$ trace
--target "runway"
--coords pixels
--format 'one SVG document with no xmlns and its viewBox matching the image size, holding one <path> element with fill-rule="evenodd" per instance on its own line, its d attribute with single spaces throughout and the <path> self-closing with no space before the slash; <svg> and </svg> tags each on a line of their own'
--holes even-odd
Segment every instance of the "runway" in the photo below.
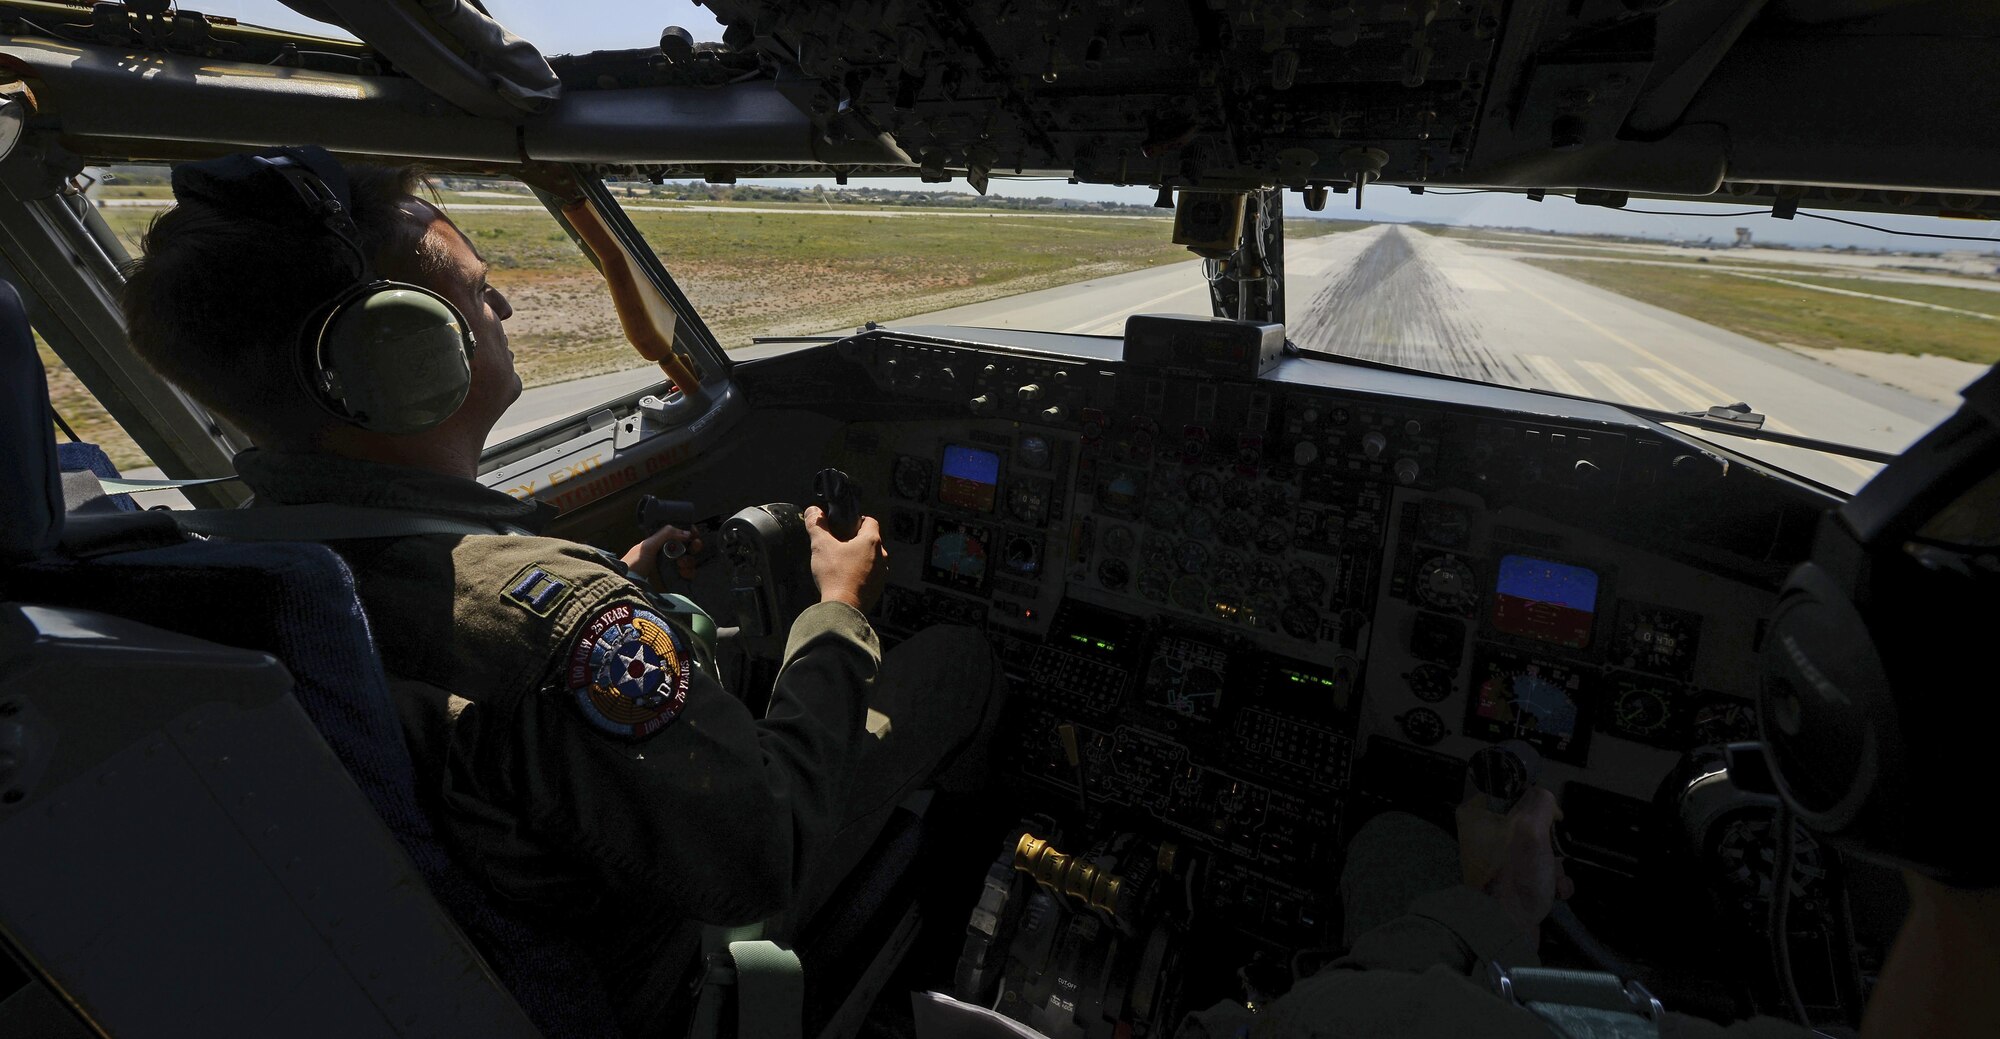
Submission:
<svg viewBox="0 0 2000 1039">
<path fill-rule="evenodd" d="M 1765 428 L 1893 451 L 1899 450 L 1950 412 L 1949 406 L 1526 264 L 1511 256 L 1399 225 L 1287 243 L 1287 331 L 1299 347 L 1477 379 L 1680 412 L 1743 401 L 1768 417 Z M 1131 313 L 1208 313 L 1207 289 L 1196 260 L 899 319 L 890 325 L 949 324 L 1115 335 Z M 530 390 L 496 431 L 497 441 L 657 379 L 657 370 L 642 369 Z M 1879 467 L 1852 459 L 1718 435 L 1716 442 L 1843 490 L 1859 488 Z"/>
</svg>

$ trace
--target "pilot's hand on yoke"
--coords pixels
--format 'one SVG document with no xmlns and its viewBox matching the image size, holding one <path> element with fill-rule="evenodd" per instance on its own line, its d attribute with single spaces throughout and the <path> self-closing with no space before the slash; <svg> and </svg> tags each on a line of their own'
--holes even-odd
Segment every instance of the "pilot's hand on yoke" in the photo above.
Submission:
<svg viewBox="0 0 2000 1039">
<path fill-rule="evenodd" d="M 887 552 L 882 542 L 878 521 L 873 517 L 863 515 L 852 535 L 844 538 L 830 527 L 826 513 L 817 506 L 808 506 L 803 514 L 811 540 L 811 569 L 823 602 L 845 602 L 864 613 L 868 612 L 879 598 L 887 575 Z"/>
<path fill-rule="evenodd" d="M 1524 929 L 1533 930 L 1538 944 L 1540 923 L 1547 918 L 1557 899 L 1568 899 L 1575 889 L 1554 849 L 1553 826 L 1563 816 L 1551 791 L 1538 787 L 1527 792 L 1504 817 L 1488 808 L 1484 795 L 1475 795 L 1457 809 L 1457 824 L 1463 880 L 1469 886 L 1493 896 Z"/>
<path fill-rule="evenodd" d="M 679 575 L 684 579 L 692 579 L 697 564 L 694 557 L 703 549 L 703 542 L 694 532 L 668 524 L 632 547 L 621 558 L 630 571 L 644 576 L 658 573 L 659 556 L 668 542 L 676 542 L 686 546 L 686 552 L 677 559 Z"/>
</svg>

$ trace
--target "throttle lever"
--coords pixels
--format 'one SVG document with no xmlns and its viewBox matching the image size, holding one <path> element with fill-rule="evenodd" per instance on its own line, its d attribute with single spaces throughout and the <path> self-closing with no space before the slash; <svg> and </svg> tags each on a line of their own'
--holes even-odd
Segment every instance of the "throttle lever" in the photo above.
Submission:
<svg viewBox="0 0 2000 1039">
<path fill-rule="evenodd" d="M 825 513 L 828 529 L 842 540 L 850 539 L 857 532 L 862 516 L 859 488 L 844 471 L 830 467 L 819 470 L 813 480 L 813 495 L 815 504 Z"/>
</svg>

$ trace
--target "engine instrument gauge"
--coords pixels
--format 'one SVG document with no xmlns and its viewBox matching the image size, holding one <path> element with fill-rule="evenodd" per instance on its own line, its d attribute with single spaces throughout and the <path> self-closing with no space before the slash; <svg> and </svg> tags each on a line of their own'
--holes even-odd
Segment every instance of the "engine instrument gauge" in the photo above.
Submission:
<svg viewBox="0 0 2000 1039">
<path fill-rule="evenodd" d="M 1613 675 L 1610 680 L 1613 687 L 1606 698 L 1606 711 L 1599 725 L 1608 733 L 1641 742 L 1665 746 L 1678 744 L 1687 724 L 1683 696 L 1679 691 L 1653 680 L 1626 675 Z"/>
<path fill-rule="evenodd" d="M 1168 599 L 1170 579 L 1166 571 L 1158 567 L 1148 566 L 1138 575 L 1137 588 L 1140 594 L 1147 599 L 1157 602 L 1164 602 Z"/>
<path fill-rule="evenodd" d="M 1433 663 L 1419 664 L 1404 676 L 1413 694 L 1419 699 L 1427 703 L 1436 703 L 1447 699 L 1455 691 L 1457 675 L 1454 671 Z"/>
<path fill-rule="evenodd" d="M 1611 664 L 1683 681 L 1692 679 L 1701 623 L 1700 616 L 1692 612 L 1628 600 L 1621 604 L 1610 650 Z"/>
<path fill-rule="evenodd" d="M 1130 528 L 1122 525 L 1110 525 L 1102 535 L 1101 546 L 1106 555 L 1123 559 L 1130 554 L 1135 544 L 1135 538 Z"/>
<path fill-rule="evenodd" d="M 1182 521 L 1182 532 L 1191 539 L 1205 542 L 1213 539 L 1216 526 L 1216 518 L 1212 511 L 1202 508 L 1190 508 L 1184 515 Z"/>
<path fill-rule="evenodd" d="M 899 455 L 895 461 L 892 473 L 893 488 L 897 496 L 906 500 L 923 501 L 929 498 L 931 482 L 931 466 L 928 460 L 908 455 Z"/>
<path fill-rule="evenodd" d="M 1299 566 L 1292 569 L 1286 576 L 1286 585 L 1290 598 L 1297 603 L 1316 606 L 1325 600 L 1328 588 L 1326 578 L 1318 571 L 1309 567 Z"/>
<path fill-rule="evenodd" d="M 1008 510 L 1020 522 L 1039 526 L 1046 521 L 1050 485 L 1047 481 L 1036 479 L 1015 480 L 1008 493 Z"/>
<path fill-rule="evenodd" d="M 1718 745 L 1757 739 L 1758 725 L 1754 707 L 1748 702 L 1718 694 L 1710 694 L 1695 707 L 1693 714 L 1693 734 L 1696 745 Z"/>
<path fill-rule="evenodd" d="M 1290 525 L 1274 520 L 1266 520 L 1258 527 L 1255 537 L 1255 545 L 1259 551 L 1269 554 L 1278 554 L 1290 547 L 1292 540 L 1292 529 Z"/>
<path fill-rule="evenodd" d="M 1031 434 L 1022 436 L 1017 442 L 1015 459 L 1024 468 L 1040 471 L 1045 470 L 1050 466 L 1051 452 L 1049 442 L 1043 437 Z"/>
<path fill-rule="evenodd" d="M 1469 564 L 1458 557 L 1446 554 L 1429 557 L 1419 564 L 1416 574 L 1414 592 L 1420 604 L 1439 611 L 1464 616 L 1470 613 L 1478 595 L 1477 580 Z"/>
<path fill-rule="evenodd" d="M 1431 746 L 1440 742 L 1448 733 L 1443 718 L 1430 708 L 1414 708 L 1396 718 L 1405 737 L 1418 746 Z"/>
<path fill-rule="evenodd" d="M 1008 537 L 1003 553 L 1002 564 L 1005 570 L 1017 576 L 1033 577 L 1039 574 L 1041 565 L 1042 544 L 1036 537 L 1026 534 L 1013 534 Z"/>
<path fill-rule="evenodd" d="M 1221 490 L 1221 482 L 1214 474 L 1204 471 L 1196 471 L 1187 477 L 1184 484 L 1184 491 L 1189 500 L 1197 504 L 1204 504 L 1215 499 Z"/>
<path fill-rule="evenodd" d="M 1280 624 L 1285 633 L 1296 639 L 1311 641 L 1316 640 L 1319 631 L 1320 619 L 1319 613 L 1313 606 L 1295 602 L 1283 607 L 1280 616 Z"/>
<path fill-rule="evenodd" d="M 1100 585 L 1110 591 L 1122 591 L 1130 581 L 1130 568 L 1123 560 L 1112 558 L 1101 560 L 1095 572 Z"/>
<path fill-rule="evenodd" d="M 1172 538 L 1157 531 L 1148 531 L 1139 542 L 1143 560 L 1148 566 L 1166 568 L 1173 567 L 1176 544 Z"/>
<path fill-rule="evenodd" d="M 1232 509 L 1221 515 L 1217 531 L 1217 537 L 1223 544 L 1233 546 L 1242 546 L 1249 542 L 1256 521 L 1249 513 L 1240 509 Z"/>
<path fill-rule="evenodd" d="M 1473 670 L 1474 694 L 1470 699 L 1465 726 L 1466 734 L 1492 740 L 1518 738 L 1552 758 L 1582 765 L 1590 732 L 1582 717 L 1589 700 L 1585 671 L 1572 665 L 1534 658 L 1503 648 L 1487 645 L 1477 648 Z"/>
<path fill-rule="evenodd" d="M 1187 540 L 1180 543 L 1175 550 L 1175 561 L 1180 570 L 1189 574 L 1200 574 L 1207 564 L 1209 553 L 1205 545 L 1192 540 Z"/>
<path fill-rule="evenodd" d="M 1223 484 L 1220 493 L 1220 501 L 1223 507 L 1230 509 L 1249 509 L 1255 501 L 1254 489 L 1250 481 L 1241 477 L 1232 477 Z"/>
<path fill-rule="evenodd" d="M 1254 562 L 1251 572 L 1250 581 L 1252 588 L 1260 594 L 1275 596 L 1283 591 L 1283 572 L 1279 565 L 1273 561 L 1259 559 Z"/>
<path fill-rule="evenodd" d="M 1201 580 L 1193 575 L 1183 575 L 1173 579 L 1170 588 L 1170 599 L 1173 605 L 1189 611 L 1202 611 L 1206 605 L 1206 590 Z"/>
<path fill-rule="evenodd" d="M 1220 588 L 1237 588 L 1243 585 L 1247 571 L 1247 565 L 1242 553 L 1220 548 L 1211 554 L 1210 567 L 1211 579 Z"/>
<path fill-rule="evenodd" d="M 1181 524 L 1181 516 L 1184 508 L 1180 502 L 1174 499 L 1162 496 L 1156 498 L 1146 506 L 1145 521 L 1149 526 L 1162 530 L 1178 530 Z"/>
<path fill-rule="evenodd" d="M 1281 605 L 1277 595 L 1267 591 L 1254 592 L 1248 597 L 1243 618 L 1244 622 L 1266 630 L 1275 630 L 1279 622 L 1281 614 Z"/>
</svg>

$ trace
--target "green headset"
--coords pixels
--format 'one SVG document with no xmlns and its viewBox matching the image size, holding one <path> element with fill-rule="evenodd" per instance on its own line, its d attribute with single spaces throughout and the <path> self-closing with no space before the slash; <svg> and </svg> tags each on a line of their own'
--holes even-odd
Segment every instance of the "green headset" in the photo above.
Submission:
<svg viewBox="0 0 2000 1039">
<path fill-rule="evenodd" d="M 312 146 L 234 155 L 175 168 L 173 180 L 177 200 L 195 199 L 283 224 L 286 211 L 302 206 L 314 229 L 328 232 L 356 260 L 352 284 L 313 308 L 296 335 L 293 366 L 304 392 L 322 409 L 345 423 L 374 432 L 407 435 L 437 427 L 461 407 L 471 387 L 471 358 L 477 344 L 466 318 L 448 299 L 422 286 L 375 277 L 352 218 L 345 170 L 325 150 Z"/>
</svg>

